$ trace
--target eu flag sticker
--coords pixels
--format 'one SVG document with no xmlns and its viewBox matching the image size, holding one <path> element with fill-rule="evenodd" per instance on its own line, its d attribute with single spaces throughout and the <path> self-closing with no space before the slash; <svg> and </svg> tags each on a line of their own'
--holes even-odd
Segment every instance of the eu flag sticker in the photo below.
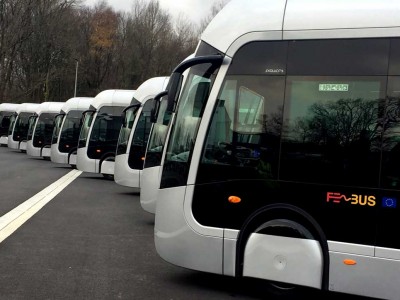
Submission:
<svg viewBox="0 0 400 300">
<path fill-rule="evenodd" d="M 382 207 L 391 208 L 396 208 L 397 204 L 397 198 L 389 197 L 383 197 L 382 202 Z"/>
</svg>

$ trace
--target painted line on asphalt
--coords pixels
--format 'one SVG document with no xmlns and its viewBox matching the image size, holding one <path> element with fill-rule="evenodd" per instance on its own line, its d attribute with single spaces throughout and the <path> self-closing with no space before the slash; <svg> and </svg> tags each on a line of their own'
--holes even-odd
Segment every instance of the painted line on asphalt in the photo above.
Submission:
<svg viewBox="0 0 400 300">
<path fill-rule="evenodd" d="M 66 187 L 76 179 L 83 172 L 78 170 L 72 170 L 58 180 L 41 191 L 18 206 L 6 214 L 0 217 L 0 243 L 3 241 L 34 215 L 43 207 L 49 202 Z"/>
</svg>

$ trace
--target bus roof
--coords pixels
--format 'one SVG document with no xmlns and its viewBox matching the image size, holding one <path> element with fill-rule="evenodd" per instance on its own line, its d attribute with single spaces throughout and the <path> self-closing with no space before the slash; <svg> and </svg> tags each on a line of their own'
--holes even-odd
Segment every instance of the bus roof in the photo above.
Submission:
<svg viewBox="0 0 400 300">
<path fill-rule="evenodd" d="M 13 112 L 17 111 L 17 109 L 19 105 L 20 104 L 10 103 L 1 103 L 0 106 L 0 111 L 9 111 Z"/>
<path fill-rule="evenodd" d="M 67 100 L 63 105 L 61 109 L 64 113 L 67 113 L 72 110 L 76 110 L 83 111 L 88 110 L 94 98 L 92 97 L 75 97 Z"/>
<path fill-rule="evenodd" d="M 169 78 L 170 77 L 167 76 L 163 77 L 154 77 L 149 79 L 145 81 L 138 87 L 130 104 L 134 104 L 134 102 L 138 101 L 142 103 L 146 100 L 151 98 L 158 94 L 159 93 L 165 90 L 168 83 Z"/>
<path fill-rule="evenodd" d="M 340 37 L 340 38 L 365 37 L 400 36 L 400 2 L 396 0 L 326 0 L 322 1 L 308 0 L 245 0 L 231 0 L 212 20 L 202 34 L 201 40 L 209 44 L 223 53 L 228 53 L 229 48 L 238 40 L 251 40 L 308 39 L 322 39 Z"/>
<path fill-rule="evenodd" d="M 40 104 L 36 103 L 21 103 L 18 107 L 16 112 L 19 114 L 19 113 L 24 112 L 35 113 Z"/>
<path fill-rule="evenodd" d="M 133 97 L 136 90 L 120 90 L 116 89 L 114 90 L 106 90 L 101 92 L 94 97 L 91 104 L 95 109 L 98 109 L 103 106 L 128 106 L 130 103 Z"/>
<path fill-rule="evenodd" d="M 36 111 L 39 115 L 42 113 L 59 113 L 65 102 L 42 102 L 38 107 Z"/>
</svg>

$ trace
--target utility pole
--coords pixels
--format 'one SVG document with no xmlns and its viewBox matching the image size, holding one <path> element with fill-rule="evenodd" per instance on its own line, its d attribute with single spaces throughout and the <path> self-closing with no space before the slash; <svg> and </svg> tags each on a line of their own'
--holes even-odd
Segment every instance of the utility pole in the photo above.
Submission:
<svg viewBox="0 0 400 300">
<path fill-rule="evenodd" d="M 75 86 L 74 93 L 74 97 L 76 97 L 77 88 L 77 84 L 78 70 L 79 63 L 78 59 L 75 59 L 76 63 L 76 67 L 75 78 Z"/>
</svg>

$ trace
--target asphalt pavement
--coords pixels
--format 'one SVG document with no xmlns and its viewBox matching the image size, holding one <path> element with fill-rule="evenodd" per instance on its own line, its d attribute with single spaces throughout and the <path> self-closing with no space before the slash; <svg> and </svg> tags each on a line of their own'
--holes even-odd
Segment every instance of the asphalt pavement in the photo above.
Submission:
<svg viewBox="0 0 400 300">
<path fill-rule="evenodd" d="M 82 173 L 51 200 L 0 244 L 0 299 L 10 300 L 15 299 L 158 299 L 211 299 L 275 299 L 276 297 L 268 293 L 257 280 L 238 280 L 234 278 L 189 270 L 172 265 L 162 260 L 156 252 L 153 239 L 154 215 L 147 213 L 141 208 L 138 190 L 121 186 L 111 180 L 103 178 L 100 174 Z M 71 166 L 31 157 L 24 153 L 4 147 L 0 147 L 0 218 L 54 182 L 71 172 Z M 311 291 L 305 298 L 334 299 L 361 299 L 363 298 Z"/>
</svg>

